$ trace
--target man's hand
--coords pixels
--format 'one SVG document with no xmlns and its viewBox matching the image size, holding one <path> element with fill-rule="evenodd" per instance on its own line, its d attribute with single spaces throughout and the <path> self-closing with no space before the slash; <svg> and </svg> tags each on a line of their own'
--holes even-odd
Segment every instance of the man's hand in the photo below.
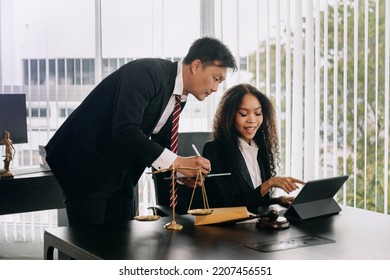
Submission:
<svg viewBox="0 0 390 280">
<path fill-rule="evenodd" d="M 178 156 L 176 160 L 175 160 L 173 164 L 175 168 L 176 169 L 180 169 L 179 172 L 185 176 L 190 177 L 194 177 L 197 175 L 199 168 L 203 174 L 205 175 L 210 173 L 211 169 L 211 165 L 209 160 L 201 156 L 183 157 Z M 181 169 L 179 168 L 190 168 L 194 170 Z"/>
<path fill-rule="evenodd" d="M 196 177 L 188 177 L 180 178 L 179 176 L 178 181 L 178 182 L 185 185 L 186 187 L 193 188 L 195 187 L 195 183 L 196 183 L 196 187 L 200 187 L 201 185 L 201 180 L 199 177 L 197 181 L 196 182 Z"/>
</svg>

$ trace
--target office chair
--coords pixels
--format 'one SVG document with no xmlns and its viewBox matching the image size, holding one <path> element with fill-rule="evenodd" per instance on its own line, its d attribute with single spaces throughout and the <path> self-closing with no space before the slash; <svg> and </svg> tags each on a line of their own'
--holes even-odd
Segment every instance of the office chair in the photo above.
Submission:
<svg viewBox="0 0 390 280">
<path fill-rule="evenodd" d="M 170 176 L 169 172 L 154 174 L 153 179 L 154 179 L 157 207 L 156 205 L 157 214 L 161 216 L 166 216 L 171 214 L 170 201 L 170 193 L 171 189 L 170 180 L 163 179 Z M 204 144 L 211 139 L 210 132 L 180 132 L 178 138 L 178 155 L 183 156 L 194 156 L 195 153 L 192 147 L 193 143 L 196 147 L 202 153 Z M 177 214 L 186 214 L 188 209 L 192 194 L 193 189 L 177 184 L 177 193 L 178 197 L 177 204 L 175 208 Z M 192 204 L 192 208 L 203 208 L 203 201 L 200 187 L 195 192 Z"/>
</svg>

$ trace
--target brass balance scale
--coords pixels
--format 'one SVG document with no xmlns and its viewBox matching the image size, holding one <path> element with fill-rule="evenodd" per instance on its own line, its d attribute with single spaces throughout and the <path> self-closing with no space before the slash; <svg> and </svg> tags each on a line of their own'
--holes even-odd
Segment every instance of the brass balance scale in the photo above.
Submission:
<svg viewBox="0 0 390 280">
<path fill-rule="evenodd" d="M 202 174 L 201 169 L 193 168 L 175 168 L 173 165 L 171 168 L 163 169 L 152 172 L 150 174 L 155 174 L 168 171 L 171 171 L 171 177 L 170 175 L 171 185 L 171 199 L 172 217 L 172 221 L 163 226 L 165 229 L 174 230 L 180 230 L 184 227 L 177 223 L 175 219 L 175 207 L 177 203 L 176 184 L 177 175 L 177 171 L 188 170 L 197 170 L 197 174 L 195 180 L 194 186 L 189 206 L 187 213 L 193 215 L 207 215 L 211 214 L 213 210 L 209 208 L 209 205 L 205 188 L 204 182 L 204 178 Z M 201 190 L 204 208 L 195 209 L 191 209 L 193 198 L 197 187 L 201 187 Z M 142 221 L 154 221 L 159 219 L 160 217 L 156 212 L 155 208 L 153 208 L 153 215 L 138 215 L 134 217 L 135 220 Z"/>
</svg>

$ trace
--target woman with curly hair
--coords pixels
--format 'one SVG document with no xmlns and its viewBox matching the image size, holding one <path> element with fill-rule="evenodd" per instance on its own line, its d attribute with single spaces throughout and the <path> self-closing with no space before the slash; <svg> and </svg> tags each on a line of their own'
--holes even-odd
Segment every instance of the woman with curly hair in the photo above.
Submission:
<svg viewBox="0 0 390 280">
<path fill-rule="evenodd" d="M 232 176 L 212 177 L 205 180 L 207 194 L 210 207 L 222 207 L 245 206 L 253 213 L 259 213 L 259 206 L 266 206 L 277 203 L 284 206 L 290 205 L 294 198 L 289 196 L 271 197 L 270 193 L 273 188 L 280 188 L 288 194 L 298 188 L 297 184 L 304 184 L 303 181 L 290 177 L 278 177 L 276 172 L 278 160 L 278 138 L 277 134 L 275 110 L 269 98 L 253 86 L 249 84 L 240 84 L 227 89 L 220 102 L 213 123 L 212 140 L 206 143 L 203 150 L 203 156 L 209 159 L 212 167 L 211 173 L 223 173 L 230 172 Z"/>
</svg>

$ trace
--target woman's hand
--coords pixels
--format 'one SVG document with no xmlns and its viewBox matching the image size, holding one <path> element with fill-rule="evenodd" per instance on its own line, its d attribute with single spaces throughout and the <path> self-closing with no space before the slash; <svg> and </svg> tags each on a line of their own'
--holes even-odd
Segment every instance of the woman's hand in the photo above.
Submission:
<svg viewBox="0 0 390 280">
<path fill-rule="evenodd" d="M 263 196 L 273 187 L 281 189 L 287 193 L 287 194 L 299 188 L 297 184 L 302 184 L 304 186 L 305 182 L 295 178 L 291 177 L 273 177 L 268 180 L 262 184 L 260 189 L 261 191 L 261 195 Z"/>
<path fill-rule="evenodd" d="M 276 202 L 280 205 L 287 208 L 288 207 L 292 204 L 295 198 L 291 196 L 281 196 L 277 198 Z"/>
</svg>

